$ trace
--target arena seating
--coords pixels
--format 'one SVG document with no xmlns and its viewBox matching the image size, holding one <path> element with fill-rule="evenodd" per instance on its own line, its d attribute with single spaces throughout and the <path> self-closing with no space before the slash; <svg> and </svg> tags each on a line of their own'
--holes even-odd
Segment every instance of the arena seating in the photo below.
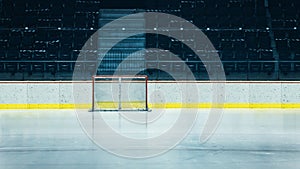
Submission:
<svg viewBox="0 0 300 169">
<path fill-rule="evenodd" d="M 228 80 L 300 80 L 300 40 L 299 19 L 300 15 L 299 2 L 294 0 L 268 0 L 264 1 L 246 0 L 173 0 L 156 1 L 152 0 L 142 1 L 134 1 L 125 5 L 121 2 L 115 3 L 104 0 L 95 0 L 91 1 L 81 0 L 39 1 L 19 0 L 15 1 L 2 0 L 0 12 L 0 80 L 70 80 L 79 54 L 85 55 L 89 51 L 81 51 L 82 47 L 93 33 L 108 22 L 124 15 L 139 11 L 154 12 L 162 12 L 177 15 L 191 22 L 200 28 L 210 40 L 223 63 L 225 73 Z M 207 80 L 206 67 L 188 47 L 180 41 L 161 35 L 148 34 L 143 36 L 132 37 L 113 48 L 98 69 L 98 73 L 105 74 L 112 74 L 121 61 L 132 53 L 145 48 L 158 48 L 171 51 L 182 59 L 194 73 L 196 78 L 200 80 Z M 135 56 L 132 61 L 133 65 L 123 67 L 126 71 L 138 69 L 137 63 L 145 65 L 148 69 L 147 73 L 151 79 L 166 80 L 170 78 L 166 72 L 170 70 L 176 72 L 183 72 L 185 67 L 171 60 L 168 55 L 159 55 L 152 53 L 141 61 L 144 55 Z M 194 44 L 192 37 L 185 37 L 185 43 L 203 48 L 202 44 Z M 123 14 L 110 9 L 119 9 L 123 8 Z M 85 64 L 81 69 L 89 69 L 89 64 Z M 201 57 L 210 57 L 208 53 Z M 159 67 L 162 71 L 155 70 Z"/>
</svg>

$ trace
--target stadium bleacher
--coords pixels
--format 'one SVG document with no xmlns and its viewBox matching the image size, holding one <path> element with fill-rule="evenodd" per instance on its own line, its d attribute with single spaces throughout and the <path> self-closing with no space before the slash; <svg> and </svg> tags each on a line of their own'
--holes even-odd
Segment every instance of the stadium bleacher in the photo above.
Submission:
<svg viewBox="0 0 300 169">
<path fill-rule="evenodd" d="M 95 0 L 91 1 L 83 0 L 39 1 L 20 0 L 14 1 L 2 0 L 0 14 L 0 80 L 71 80 L 75 63 L 81 49 L 90 36 L 111 19 L 117 19 L 113 9 L 126 8 L 121 16 L 139 11 L 154 12 L 162 12 L 176 15 L 190 21 L 202 30 L 210 39 L 222 60 L 227 79 L 232 80 L 300 80 L 300 40 L 299 19 L 300 15 L 299 2 L 294 0 L 267 0 L 263 1 L 247 0 L 189 0 L 141 1 L 129 3 L 124 6 L 123 1 L 115 1 Z M 149 34 L 141 36 L 133 37 L 118 44 L 108 55 L 98 69 L 98 73 L 105 74 L 111 74 L 121 61 L 132 53 L 145 48 L 157 48 L 169 50 L 183 59 L 199 80 L 207 80 L 206 67 L 187 46 L 175 39 L 159 35 Z M 176 72 L 181 72 L 184 66 L 170 60 L 167 56 L 152 53 L 143 60 L 147 68 L 154 67 L 145 72 L 151 79 L 164 80 L 170 78 L 154 68 L 160 68 L 164 70 L 172 69 Z M 186 37 L 185 42 L 196 46 L 202 44 L 194 44 L 192 37 Z M 141 63 L 142 55 L 135 57 L 134 63 Z M 89 64 L 82 66 L 83 69 L 89 69 Z M 88 55 L 88 50 L 81 53 Z M 133 69 L 131 64 L 128 68 Z"/>
</svg>

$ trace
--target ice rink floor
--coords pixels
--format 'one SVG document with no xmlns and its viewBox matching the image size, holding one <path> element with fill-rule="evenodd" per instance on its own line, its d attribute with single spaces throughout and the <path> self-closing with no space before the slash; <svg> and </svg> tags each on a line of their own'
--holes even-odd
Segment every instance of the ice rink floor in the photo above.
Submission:
<svg viewBox="0 0 300 169">
<path fill-rule="evenodd" d="M 74 110 L 5 110 L 0 111 L 0 169 L 117 169 L 131 169 L 135 168 L 152 169 L 158 168 L 165 169 L 268 169 L 300 169 L 300 114 L 298 109 L 228 109 L 224 110 L 223 118 L 217 130 L 210 140 L 204 144 L 200 144 L 198 138 L 208 113 L 207 109 L 201 109 L 196 123 L 190 134 L 177 146 L 173 149 L 161 155 L 152 158 L 144 159 L 130 159 L 115 156 L 103 150 L 93 143 L 82 130 L 78 122 Z M 116 125 L 122 129 L 124 122 L 115 119 Z M 171 116 L 178 110 L 168 109 L 165 113 Z M 148 128 L 144 128 L 145 132 L 147 132 Z M 149 124 L 149 131 L 151 128 L 151 124 Z M 163 120 L 167 123 L 168 120 Z"/>
</svg>

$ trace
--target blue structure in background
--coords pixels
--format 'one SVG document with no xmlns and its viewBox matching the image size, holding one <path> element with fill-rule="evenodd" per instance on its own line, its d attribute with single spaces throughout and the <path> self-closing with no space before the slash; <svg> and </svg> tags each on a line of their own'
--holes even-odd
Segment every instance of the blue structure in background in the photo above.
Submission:
<svg viewBox="0 0 300 169">
<path fill-rule="evenodd" d="M 138 72 L 145 67 L 145 56 L 143 52 L 135 53 L 142 50 L 146 48 L 146 35 L 137 35 L 123 40 L 111 49 L 104 57 L 98 69 L 97 74 L 106 75 L 112 75 L 118 67 L 122 61 L 129 58 L 132 53 L 133 55 L 128 61 L 119 68 L 119 71 L 122 71 L 125 75 L 131 72 Z M 124 16 L 136 13 L 143 12 L 143 10 L 129 9 L 101 9 L 100 12 L 99 27 L 101 28 L 106 24 L 119 18 Z M 110 39 L 116 39 L 120 38 L 121 41 L 123 35 L 121 30 L 116 32 L 106 33 L 103 38 L 99 36 L 99 47 L 102 48 L 108 47 Z M 141 30 L 145 29 L 145 21 L 142 19 L 137 19 L 135 29 Z"/>
</svg>

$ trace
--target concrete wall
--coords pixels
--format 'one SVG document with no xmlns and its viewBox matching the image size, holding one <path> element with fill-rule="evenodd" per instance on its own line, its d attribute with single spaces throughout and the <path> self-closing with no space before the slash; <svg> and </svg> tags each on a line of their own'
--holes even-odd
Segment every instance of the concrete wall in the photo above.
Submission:
<svg viewBox="0 0 300 169">
<path fill-rule="evenodd" d="M 74 104 L 74 96 L 77 103 L 84 104 L 91 104 L 91 99 L 92 87 L 91 83 L 85 82 L 78 82 L 73 84 L 72 82 L 13 82 L 2 82 L 0 85 L 0 108 L 13 108 L 11 107 L 20 108 L 69 108 L 66 105 Z M 300 108 L 300 82 L 227 82 L 225 85 L 225 103 L 232 104 L 232 107 L 239 107 L 237 104 L 244 105 L 240 107 L 247 107 L 247 105 L 251 105 L 260 104 L 263 109 L 263 105 L 276 108 L 277 107 L 282 107 L 282 105 L 289 105 L 286 107 L 296 107 Z M 205 82 L 198 82 L 193 84 L 185 83 L 154 82 L 150 82 L 148 86 L 149 90 L 148 98 L 150 103 L 182 103 L 182 84 L 187 85 L 189 90 L 197 90 L 191 85 L 195 85 L 198 89 L 199 99 L 199 103 L 212 103 L 212 94 L 213 88 L 211 83 Z M 111 90 L 102 87 L 98 93 L 101 91 L 109 92 Z M 76 89 L 73 93 L 74 85 Z"/>
</svg>

